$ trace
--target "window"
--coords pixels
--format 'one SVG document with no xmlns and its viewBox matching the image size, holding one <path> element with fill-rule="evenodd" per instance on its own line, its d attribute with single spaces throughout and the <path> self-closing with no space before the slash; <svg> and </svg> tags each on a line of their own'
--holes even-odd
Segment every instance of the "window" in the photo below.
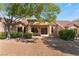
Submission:
<svg viewBox="0 0 79 59">
<path fill-rule="evenodd" d="M 18 32 L 22 32 L 22 27 L 18 27 Z"/>
</svg>

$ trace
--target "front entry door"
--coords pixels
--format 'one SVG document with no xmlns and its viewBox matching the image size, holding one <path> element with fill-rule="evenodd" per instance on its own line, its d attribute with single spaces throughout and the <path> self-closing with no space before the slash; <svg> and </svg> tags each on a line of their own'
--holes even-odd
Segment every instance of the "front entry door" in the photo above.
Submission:
<svg viewBox="0 0 79 59">
<path fill-rule="evenodd" d="M 47 28 L 46 27 L 42 27 L 41 30 L 41 34 L 47 34 Z"/>
<path fill-rule="evenodd" d="M 39 36 L 38 30 L 37 27 L 32 27 L 31 29 L 31 33 L 32 31 L 34 36 Z"/>
</svg>

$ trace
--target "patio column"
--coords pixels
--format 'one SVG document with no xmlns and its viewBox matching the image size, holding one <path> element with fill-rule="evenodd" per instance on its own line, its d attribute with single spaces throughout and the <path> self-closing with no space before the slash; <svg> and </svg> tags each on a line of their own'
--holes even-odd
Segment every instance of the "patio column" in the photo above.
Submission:
<svg viewBox="0 0 79 59">
<path fill-rule="evenodd" d="M 22 32 L 24 32 L 24 26 L 22 26 Z"/>
<path fill-rule="evenodd" d="M 48 28 L 48 32 L 50 36 L 51 34 L 51 30 L 52 26 L 50 25 Z"/>
<path fill-rule="evenodd" d="M 31 32 L 31 26 L 28 26 L 28 32 Z"/>
<path fill-rule="evenodd" d="M 38 27 L 38 32 L 40 36 L 41 34 L 41 27 Z"/>
<path fill-rule="evenodd" d="M 58 28 L 55 26 L 53 28 L 54 32 L 52 33 L 54 33 L 54 37 L 57 37 Z"/>
</svg>

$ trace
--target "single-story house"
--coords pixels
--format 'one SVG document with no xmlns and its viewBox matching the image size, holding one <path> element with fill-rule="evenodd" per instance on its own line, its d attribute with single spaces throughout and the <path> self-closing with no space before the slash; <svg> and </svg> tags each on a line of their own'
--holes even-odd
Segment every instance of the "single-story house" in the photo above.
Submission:
<svg viewBox="0 0 79 59">
<path fill-rule="evenodd" d="M 51 24 L 47 22 L 40 22 L 42 23 L 39 22 L 35 19 L 26 19 L 28 20 L 24 19 L 25 20 L 19 20 L 19 21 L 14 24 L 16 24 L 13 28 L 15 27 L 16 30 L 13 31 L 22 32 L 34 32 L 32 33 L 36 36 L 46 36 L 53 35 L 54 30 L 55 26 L 55 24 Z"/>
<path fill-rule="evenodd" d="M 79 22 L 74 21 L 73 23 L 75 27 L 76 25 L 77 28 L 77 34 L 79 38 Z"/>
<path fill-rule="evenodd" d="M 77 35 L 79 35 L 79 22 L 76 22 L 72 21 L 74 22 L 68 21 L 59 21 L 56 23 L 58 26 L 58 30 L 57 31 L 63 28 L 63 29 L 67 29 L 65 28 L 70 29 L 76 29 L 77 31 Z"/>
<path fill-rule="evenodd" d="M 27 19 L 23 18 L 23 19 L 18 20 L 14 22 L 13 23 L 11 27 L 11 32 L 34 32 L 32 33 L 36 36 L 46 36 L 53 35 L 51 36 L 56 35 L 58 35 L 56 34 L 60 31 L 59 30 L 63 28 L 63 29 L 66 28 L 74 28 L 72 27 L 77 28 L 79 28 L 79 25 L 72 22 L 66 21 L 58 21 L 55 23 L 51 23 L 51 24 L 47 22 L 39 22 L 35 19 Z M 6 31 L 7 32 L 6 28 L 5 21 L 4 22 L 2 18 L 0 18 L 0 32 L 5 32 Z M 78 31 L 79 31 L 79 30 L 78 29 Z"/>
<path fill-rule="evenodd" d="M 46 36 L 53 35 L 53 33 L 55 30 L 56 24 L 55 23 L 51 24 L 47 22 L 40 22 L 42 23 L 39 22 L 35 19 L 27 19 L 23 18 L 23 19 L 18 20 L 12 23 L 11 30 L 11 32 L 34 32 L 32 33 L 36 36 Z M 0 29 L 1 27 L 0 32 L 6 32 L 4 31 L 8 32 L 7 31 L 4 19 L 1 18 L 0 21 Z"/>
</svg>

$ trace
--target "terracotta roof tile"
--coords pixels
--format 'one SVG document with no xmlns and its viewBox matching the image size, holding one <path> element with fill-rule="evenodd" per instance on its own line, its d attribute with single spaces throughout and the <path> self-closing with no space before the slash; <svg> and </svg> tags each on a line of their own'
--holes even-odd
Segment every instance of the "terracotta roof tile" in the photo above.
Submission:
<svg viewBox="0 0 79 59">
<path fill-rule="evenodd" d="M 64 27 L 69 27 L 73 26 L 73 23 L 69 21 L 58 21 L 57 24 L 59 24 Z"/>
<path fill-rule="evenodd" d="M 27 24 L 28 26 L 28 21 L 25 19 L 21 19 L 17 21 L 16 20 L 15 24 L 19 24 L 20 23 L 26 26 Z"/>
<path fill-rule="evenodd" d="M 78 27 L 79 27 L 79 22 L 73 22 L 74 25 Z"/>
</svg>

